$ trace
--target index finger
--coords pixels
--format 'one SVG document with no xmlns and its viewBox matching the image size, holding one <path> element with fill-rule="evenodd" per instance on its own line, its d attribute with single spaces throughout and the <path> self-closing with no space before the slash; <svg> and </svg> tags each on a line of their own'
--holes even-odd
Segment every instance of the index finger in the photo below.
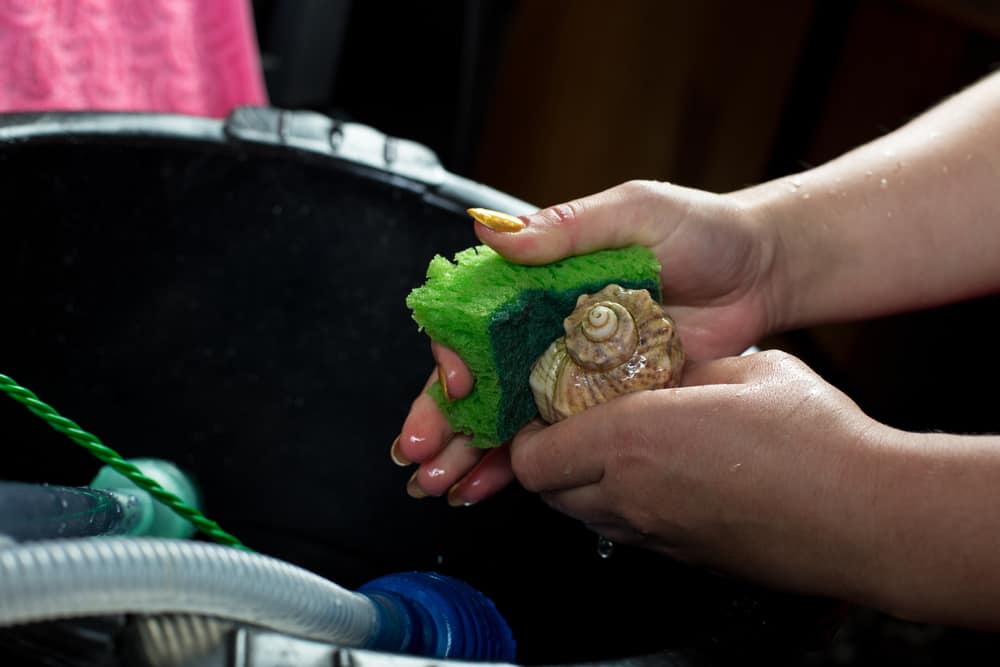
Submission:
<svg viewBox="0 0 1000 667">
<path fill-rule="evenodd" d="M 399 435 L 391 448 L 392 459 L 399 465 L 408 465 L 412 463 L 421 463 L 434 457 L 451 441 L 454 433 L 446 417 L 439 409 L 434 399 L 427 391 L 435 379 L 435 373 L 431 373 L 423 390 L 413 402 Z"/>
<path fill-rule="evenodd" d="M 608 419 L 606 414 L 612 406 L 605 404 L 592 407 L 582 413 L 550 425 L 536 419 L 521 429 L 512 441 L 510 451 L 511 465 L 517 479 L 525 489 L 534 492 L 549 492 L 598 483 L 604 476 L 604 462 L 602 450 L 614 438 L 613 433 L 617 428 L 614 418 Z"/>
<path fill-rule="evenodd" d="M 670 228 L 657 223 L 657 216 L 650 210 L 657 190 L 676 186 L 640 181 L 630 181 L 598 193 L 546 208 L 530 215 L 519 216 L 524 226 L 520 230 L 491 228 L 479 221 L 475 226 L 475 232 L 480 240 L 512 262 L 531 265 L 546 264 L 569 256 L 588 253 L 596 250 L 637 245 L 652 247 L 664 239 Z"/>
<path fill-rule="evenodd" d="M 438 366 L 438 376 L 446 397 L 450 400 L 462 398 L 470 393 L 474 384 L 474 378 L 468 367 L 456 352 L 432 340 L 431 345 L 432 354 Z"/>
<path fill-rule="evenodd" d="M 670 446 L 684 429 L 685 417 L 694 412 L 703 413 L 706 406 L 717 406 L 724 397 L 724 388 L 732 383 L 732 373 L 738 366 L 739 360 L 719 364 L 702 363 L 691 367 L 697 384 L 663 389 L 639 391 L 623 395 L 548 426 L 537 420 L 524 427 L 515 437 L 511 446 L 511 463 L 516 477 L 527 490 L 537 492 L 552 492 L 598 483 L 603 479 L 608 462 L 624 456 L 632 458 L 645 456 L 643 450 Z"/>
</svg>

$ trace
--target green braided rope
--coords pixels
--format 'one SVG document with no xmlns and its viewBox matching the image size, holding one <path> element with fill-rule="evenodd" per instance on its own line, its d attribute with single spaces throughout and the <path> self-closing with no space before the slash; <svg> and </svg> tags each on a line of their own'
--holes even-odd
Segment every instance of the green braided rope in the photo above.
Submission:
<svg viewBox="0 0 1000 667">
<path fill-rule="evenodd" d="M 216 523 L 172 493 L 163 488 L 159 483 L 143 474 L 136 466 L 105 445 L 94 435 L 82 429 L 73 421 L 60 415 L 57 411 L 43 402 L 30 390 L 18 384 L 8 376 L 0 374 L 0 390 L 24 406 L 50 426 L 87 450 L 98 459 L 129 479 L 216 542 L 239 549 L 250 551 L 239 539 L 225 531 Z"/>
</svg>

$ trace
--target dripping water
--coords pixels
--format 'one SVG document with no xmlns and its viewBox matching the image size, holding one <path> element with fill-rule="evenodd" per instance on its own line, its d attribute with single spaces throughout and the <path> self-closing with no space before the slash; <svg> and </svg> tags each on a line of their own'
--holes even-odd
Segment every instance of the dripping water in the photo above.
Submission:
<svg viewBox="0 0 1000 667">
<path fill-rule="evenodd" d="M 597 553 L 600 558 L 605 559 L 610 558 L 614 551 L 615 546 L 612 541 L 603 536 L 598 536 L 597 547 Z"/>
</svg>

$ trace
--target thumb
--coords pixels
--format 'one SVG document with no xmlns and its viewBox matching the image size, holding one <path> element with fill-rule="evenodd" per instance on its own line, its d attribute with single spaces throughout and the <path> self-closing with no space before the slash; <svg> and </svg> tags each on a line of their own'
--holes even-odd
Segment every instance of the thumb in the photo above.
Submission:
<svg viewBox="0 0 1000 667">
<path fill-rule="evenodd" d="M 631 181 L 595 194 L 546 208 L 533 214 L 519 217 L 524 226 L 517 231 L 498 231 L 477 220 L 474 230 L 481 241 L 512 262 L 533 265 L 549 263 L 566 257 L 583 254 L 603 249 L 612 249 L 635 245 L 651 247 L 664 239 L 668 226 L 657 224 L 655 200 L 662 206 L 664 198 L 659 190 L 673 186 L 649 181 Z"/>
</svg>

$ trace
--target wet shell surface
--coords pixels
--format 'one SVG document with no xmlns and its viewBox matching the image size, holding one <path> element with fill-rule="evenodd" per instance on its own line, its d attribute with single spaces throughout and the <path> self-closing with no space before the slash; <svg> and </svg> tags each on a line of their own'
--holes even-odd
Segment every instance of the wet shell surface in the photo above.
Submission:
<svg viewBox="0 0 1000 667">
<path fill-rule="evenodd" d="M 630 290 L 613 284 L 592 295 L 580 295 L 574 311 L 564 320 L 565 336 L 554 341 L 532 367 L 529 381 L 541 418 L 552 423 L 623 394 L 641 390 L 669 387 L 679 384 L 685 356 L 673 321 L 647 290 Z"/>
</svg>

